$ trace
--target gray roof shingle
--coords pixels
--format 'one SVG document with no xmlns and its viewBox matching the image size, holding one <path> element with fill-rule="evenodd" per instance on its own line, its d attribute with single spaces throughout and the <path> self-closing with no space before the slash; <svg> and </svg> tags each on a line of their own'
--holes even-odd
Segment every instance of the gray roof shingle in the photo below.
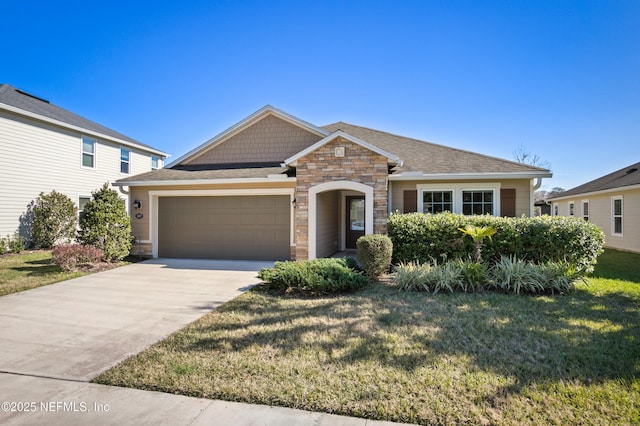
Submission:
<svg viewBox="0 0 640 426">
<path fill-rule="evenodd" d="M 639 162 L 623 168 L 601 177 L 573 188 L 549 198 L 550 200 L 570 196 L 595 192 L 636 185 L 640 185 L 640 162 Z"/>
<path fill-rule="evenodd" d="M 8 84 L 0 84 L 0 103 L 2 103 L 25 111 L 81 128 L 135 144 L 153 151 L 160 153 L 161 152 L 152 147 L 120 133 L 94 122 L 55 105 L 45 100 L 29 94 Z"/>
<path fill-rule="evenodd" d="M 436 144 L 342 122 L 339 122 L 322 127 L 331 132 L 341 130 L 397 156 L 403 161 L 403 165 L 395 169 L 394 173 L 413 171 L 420 171 L 426 174 L 460 174 L 491 173 L 532 173 L 549 172 L 549 170 L 498 158 Z"/>
</svg>

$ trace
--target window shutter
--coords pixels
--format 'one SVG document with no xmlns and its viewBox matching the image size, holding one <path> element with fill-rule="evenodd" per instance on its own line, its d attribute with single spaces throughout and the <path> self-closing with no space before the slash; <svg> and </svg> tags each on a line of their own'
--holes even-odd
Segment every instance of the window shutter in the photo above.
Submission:
<svg viewBox="0 0 640 426">
<path fill-rule="evenodd" d="M 417 190 L 403 190 L 403 213 L 417 212 Z"/>
<path fill-rule="evenodd" d="M 504 188 L 500 190 L 500 202 L 501 216 L 506 217 L 516 217 L 516 192 L 515 188 Z"/>
</svg>

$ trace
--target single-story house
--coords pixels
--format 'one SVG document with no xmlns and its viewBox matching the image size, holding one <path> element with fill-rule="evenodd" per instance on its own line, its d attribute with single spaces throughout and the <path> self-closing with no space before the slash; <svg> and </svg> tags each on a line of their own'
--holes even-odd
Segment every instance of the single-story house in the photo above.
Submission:
<svg viewBox="0 0 640 426">
<path fill-rule="evenodd" d="M 162 169 L 119 180 L 115 185 L 128 187 L 132 204 L 132 228 L 141 251 L 148 256 L 238 259 L 304 259 L 328 256 L 336 252 L 354 248 L 357 238 L 365 234 L 385 233 L 387 217 L 393 212 L 437 212 L 450 211 L 466 214 L 485 214 L 508 216 L 533 215 L 535 190 L 544 178 L 552 176 L 549 170 L 341 122 L 319 127 L 271 106 L 266 106 L 184 155 Z"/>
<path fill-rule="evenodd" d="M 599 226 L 605 232 L 605 247 L 640 253 L 640 163 L 636 163 L 556 195 L 548 200 L 552 205 L 552 215 L 581 217 Z"/>
<path fill-rule="evenodd" d="M 97 190 L 106 183 L 162 167 L 167 154 L 161 151 L 53 104 L 48 101 L 6 84 L 0 84 L 0 146 L 4 159 L 0 174 L 0 236 L 12 235 L 17 231 L 28 240 L 29 230 L 25 220 L 29 205 L 41 192 L 48 193 L 54 190 L 69 196 L 79 209 L 90 200 L 92 192 Z M 123 199 L 127 199 L 126 194 L 121 194 Z"/>
</svg>

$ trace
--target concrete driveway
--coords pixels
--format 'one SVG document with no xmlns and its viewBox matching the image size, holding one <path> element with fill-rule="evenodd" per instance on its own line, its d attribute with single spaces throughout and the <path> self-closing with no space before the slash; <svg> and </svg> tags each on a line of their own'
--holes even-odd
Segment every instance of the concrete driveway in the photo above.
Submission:
<svg viewBox="0 0 640 426">
<path fill-rule="evenodd" d="M 166 259 L 155 259 L 31 290 L 0 297 L 0 373 L 6 373 L 80 381 L 88 381 L 117 363 L 147 347 L 245 291 L 257 282 L 256 273 L 261 267 L 273 265 L 267 262 Z"/>
</svg>

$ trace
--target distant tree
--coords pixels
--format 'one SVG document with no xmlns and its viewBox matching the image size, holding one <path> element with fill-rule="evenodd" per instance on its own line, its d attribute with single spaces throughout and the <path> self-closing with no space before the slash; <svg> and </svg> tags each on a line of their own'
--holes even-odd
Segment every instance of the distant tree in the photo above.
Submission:
<svg viewBox="0 0 640 426">
<path fill-rule="evenodd" d="M 103 251 L 105 259 L 110 261 L 122 259 L 128 255 L 132 245 L 130 219 L 126 211 L 125 201 L 119 197 L 117 192 L 109 188 L 107 183 L 100 189 L 92 193 L 92 200 L 86 204 L 80 217 L 80 229 L 78 233 L 78 240 L 83 244 L 97 247 Z"/>
<path fill-rule="evenodd" d="M 513 154 L 515 161 L 532 166 L 541 168 L 550 169 L 550 164 L 547 160 L 543 160 L 536 154 L 532 154 L 524 145 L 520 145 L 517 149 L 513 151 Z"/>
<path fill-rule="evenodd" d="M 61 243 L 67 243 L 74 239 L 77 224 L 76 207 L 68 196 L 54 190 L 48 194 L 41 193 L 30 206 L 31 212 L 25 215 L 31 217 L 30 243 L 37 248 L 50 249 L 55 245 Z"/>
</svg>

